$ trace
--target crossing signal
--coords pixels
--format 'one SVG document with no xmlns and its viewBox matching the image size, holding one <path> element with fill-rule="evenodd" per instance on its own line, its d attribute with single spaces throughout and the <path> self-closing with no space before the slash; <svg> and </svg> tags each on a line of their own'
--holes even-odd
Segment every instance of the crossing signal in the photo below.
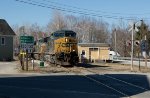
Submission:
<svg viewBox="0 0 150 98">
<path fill-rule="evenodd" d="M 140 43 L 137 39 L 134 43 L 135 46 L 139 46 L 140 44 Z"/>
<path fill-rule="evenodd" d="M 131 40 L 127 40 L 129 41 L 126 41 L 126 46 L 131 46 Z"/>
</svg>

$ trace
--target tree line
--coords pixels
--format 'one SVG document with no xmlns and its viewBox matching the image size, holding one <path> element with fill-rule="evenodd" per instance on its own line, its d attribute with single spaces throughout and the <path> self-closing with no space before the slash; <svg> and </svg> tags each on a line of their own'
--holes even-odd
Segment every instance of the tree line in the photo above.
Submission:
<svg viewBox="0 0 150 98">
<path fill-rule="evenodd" d="M 128 25 L 126 25 L 124 21 L 120 20 L 121 21 L 116 24 L 110 25 L 109 23 L 105 21 L 101 18 L 95 18 L 86 16 L 82 16 L 66 15 L 65 14 L 58 11 L 54 11 L 52 16 L 51 21 L 49 21 L 45 27 L 42 27 L 37 24 L 38 23 L 30 24 L 25 24 L 22 26 L 16 25 L 12 26 L 12 27 L 15 32 L 17 36 L 15 37 L 14 44 L 16 48 L 19 44 L 19 36 L 25 34 L 34 36 L 35 39 L 39 39 L 48 36 L 55 31 L 65 29 L 67 29 L 75 31 L 77 34 L 77 38 L 79 43 L 106 43 L 110 44 L 111 50 L 116 50 L 122 56 L 130 56 L 131 48 L 132 47 L 127 45 L 127 41 L 131 40 L 131 32 L 128 31 Z M 147 36 L 147 38 L 148 45 L 147 49 L 150 50 L 150 32 L 147 24 L 143 21 L 141 25 L 138 27 L 139 31 L 135 33 L 134 34 L 134 40 L 138 40 L 140 41 L 145 37 L 143 36 Z M 135 50 L 134 52 L 135 56 L 138 49 L 135 45 Z M 117 47 L 115 49 L 115 43 Z M 116 44 L 115 42 L 116 39 Z"/>
</svg>

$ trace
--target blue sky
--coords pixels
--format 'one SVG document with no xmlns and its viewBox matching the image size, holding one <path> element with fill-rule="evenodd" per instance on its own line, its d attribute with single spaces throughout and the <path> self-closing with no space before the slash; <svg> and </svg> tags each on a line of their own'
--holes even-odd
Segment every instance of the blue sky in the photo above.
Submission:
<svg viewBox="0 0 150 98">
<path fill-rule="evenodd" d="M 86 12 L 88 15 L 89 16 L 95 15 L 96 13 L 96 17 L 98 16 L 102 16 L 102 19 L 109 23 L 110 22 L 114 22 L 118 21 L 121 16 L 124 21 L 129 21 L 125 19 L 127 18 L 125 17 L 137 17 L 140 19 L 144 18 L 147 22 L 148 21 L 150 20 L 150 8 L 149 3 L 150 5 L 150 0 L 19 0 L 19 1 L 39 3 L 39 2 L 43 4 L 44 2 L 47 7 L 57 8 L 61 8 L 60 7 L 65 9 L 68 10 L 63 12 L 63 13 L 68 14 L 80 16 L 82 14 L 78 14 L 82 11 L 83 14 L 86 11 L 83 9 L 87 9 Z M 45 26 L 51 20 L 53 9 L 49 8 L 36 6 L 24 3 L 19 2 L 15 0 L 1 0 L 0 3 L 0 18 L 7 20 L 10 25 L 14 25 L 17 24 L 21 25 L 27 23 L 37 23 L 42 26 Z M 73 11 L 74 9 L 76 13 L 71 13 L 66 11 Z M 115 18 L 114 20 L 114 16 L 118 18 L 117 19 Z M 91 12 L 88 10 L 92 10 Z"/>
</svg>

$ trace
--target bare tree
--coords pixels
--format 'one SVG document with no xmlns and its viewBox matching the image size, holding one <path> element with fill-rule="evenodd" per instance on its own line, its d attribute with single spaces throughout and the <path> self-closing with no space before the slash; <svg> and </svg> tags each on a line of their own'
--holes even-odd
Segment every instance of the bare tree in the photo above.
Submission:
<svg viewBox="0 0 150 98">
<path fill-rule="evenodd" d="M 89 32 L 90 28 L 89 30 L 90 26 L 90 25 L 89 21 L 90 23 L 89 19 L 91 18 L 83 16 L 81 17 L 79 17 L 78 21 L 79 19 L 76 29 L 77 27 L 78 32 L 77 30 L 78 34 L 77 32 L 78 36 L 78 41 L 81 43 L 86 43 L 90 42 L 89 39 Z"/>
<path fill-rule="evenodd" d="M 65 29 L 66 28 L 65 19 L 64 21 L 64 16 L 61 12 L 57 11 L 54 11 L 53 14 L 51 22 L 49 22 L 47 27 L 49 32 L 53 32 L 57 30 Z"/>
<path fill-rule="evenodd" d="M 32 24 L 30 28 L 31 37 L 32 36 L 34 36 L 35 40 L 36 40 L 43 37 L 42 33 L 45 33 L 47 31 L 44 31 L 42 27 L 41 27 L 36 23 L 34 24 Z"/>
<path fill-rule="evenodd" d="M 72 30 L 76 32 L 77 34 L 78 42 L 83 43 L 87 43 L 91 42 L 94 43 L 98 43 L 102 42 L 100 43 L 108 42 L 109 33 L 108 28 L 108 24 L 106 22 L 98 20 L 98 19 L 93 18 L 86 16 L 82 16 L 78 17 L 71 15 L 65 15 L 58 11 L 54 11 L 53 16 L 47 27 L 47 31 L 49 32 L 53 32 L 57 30 L 66 29 Z"/>
<path fill-rule="evenodd" d="M 67 29 L 74 30 L 78 29 L 77 28 L 78 20 L 78 18 L 72 15 L 66 15 L 65 18 L 65 22 Z"/>
<path fill-rule="evenodd" d="M 108 31 L 109 26 L 108 23 L 105 22 L 101 20 L 97 20 L 97 22 L 95 19 L 96 24 L 95 27 L 95 31 L 94 29 L 95 33 L 94 31 L 94 37 L 95 41 L 93 42 L 102 43 L 108 43 L 109 33 L 109 29 Z"/>
<path fill-rule="evenodd" d="M 125 26 L 123 21 L 122 20 L 118 26 L 117 25 L 113 25 L 112 29 L 111 38 L 111 42 L 112 40 L 111 46 L 112 50 L 115 50 L 115 43 L 117 47 L 116 48 L 116 52 L 117 52 L 123 56 L 130 56 L 131 47 L 126 45 L 126 42 L 129 41 L 130 41 L 131 35 L 128 31 L 127 26 Z M 115 37 L 116 39 L 116 44 L 115 41 Z"/>
<path fill-rule="evenodd" d="M 13 25 L 12 28 L 16 35 L 14 38 L 14 46 L 15 48 L 19 46 L 19 34 L 20 36 L 19 30 L 19 26 L 17 25 Z"/>
<path fill-rule="evenodd" d="M 108 30 L 108 24 L 106 22 L 97 20 L 97 19 L 92 18 L 88 17 L 83 17 L 85 18 L 81 18 L 79 22 L 80 26 L 81 30 L 82 28 L 82 33 L 84 30 L 84 34 L 81 35 L 86 36 L 85 39 L 81 38 L 84 40 L 86 39 L 86 42 L 95 43 L 102 43 L 106 42 L 104 43 L 108 42 L 108 35 L 109 37 Z"/>
</svg>

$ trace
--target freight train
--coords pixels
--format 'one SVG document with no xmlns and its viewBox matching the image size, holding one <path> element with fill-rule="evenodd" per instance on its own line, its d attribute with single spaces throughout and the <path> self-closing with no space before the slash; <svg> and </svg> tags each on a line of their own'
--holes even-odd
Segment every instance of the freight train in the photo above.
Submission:
<svg viewBox="0 0 150 98">
<path fill-rule="evenodd" d="M 62 65 L 74 65 L 78 63 L 79 61 L 78 52 L 78 48 L 76 34 L 74 31 L 68 30 L 60 30 L 58 31 L 57 31 L 51 34 L 51 36 L 41 39 L 35 42 L 35 53 L 39 53 L 38 54 L 40 57 L 40 59 L 45 57 L 47 58 L 49 62 Z"/>
</svg>

